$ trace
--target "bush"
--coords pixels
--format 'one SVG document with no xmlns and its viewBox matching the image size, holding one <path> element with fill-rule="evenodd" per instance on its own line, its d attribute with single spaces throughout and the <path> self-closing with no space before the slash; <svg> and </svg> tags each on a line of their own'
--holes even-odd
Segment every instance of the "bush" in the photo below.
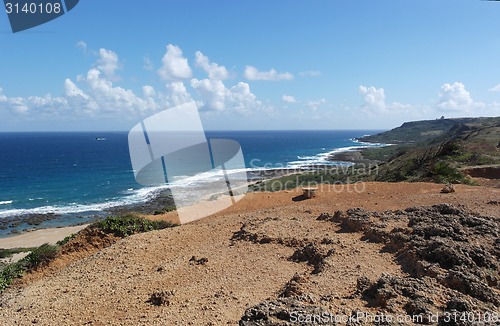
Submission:
<svg viewBox="0 0 500 326">
<path fill-rule="evenodd" d="M 434 180 L 439 183 L 469 183 L 465 175 L 460 171 L 447 162 L 437 162 L 432 166 L 431 173 Z"/>
<path fill-rule="evenodd" d="M 8 286 L 12 284 L 13 280 L 22 276 L 26 272 L 35 268 L 42 265 L 46 264 L 53 259 L 54 259 L 58 251 L 58 247 L 47 244 L 44 244 L 39 247 L 34 249 L 31 253 L 19 261 L 8 265 L 3 268 L 0 273 L 0 293 L 2 293 Z"/>
<path fill-rule="evenodd" d="M 56 242 L 57 245 L 60 246 L 61 246 L 67 243 L 71 240 L 75 238 L 77 234 L 75 233 L 73 234 L 72 234 L 68 236 L 67 236 L 62 240 Z"/>
<path fill-rule="evenodd" d="M 9 257 L 15 254 L 25 252 L 33 251 L 36 248 L 14 248 L 10 249 L 0 249 L 0 259 Z"/>
<path fill-rule="evenodd" d="M 116 217 L 112 216 L 108 217 L 104 220 L 98 222 L 93 225 L 106 233 L 111 233 L 117 236 L 122 237 L 126 237 L 136 233 L 140 233 L 155 230 L 162 229 L 175 226 L 175 225 L 169 222 L 165 221 L 152 221 L 147 219 L 141 218 L 131 215 L 125 215 L 127 216 Z"/>
<path fill-rule="evenodd" d="M 158 210 L 154 211 L 153 215 L 161 215 L 169 212 L 177 210 L 175 206 L 168 206 L 161 210 Z"/>
<path fill-rule="evenodd" d="M 25 269 L 21 264 L 17 263 L 13 263 L 6 266 L 0 273 L 0 293 L 1 293 L 12 283 L 15 278 L 19 278 L 20 277 L 24 274 L 25 270 Z"/>
<path fill-rule="evenodd" d="M 28 270 L 33 269 L 39 266 L 46 264 L 53 259 L 54 259 L 58 251 L 58 247 L 56 246 L 50 245 L 46 243 L 42 245 L 34 250 L 24 258 L 20 260 L 20 263 L 24 265 Z"/>
</svg>

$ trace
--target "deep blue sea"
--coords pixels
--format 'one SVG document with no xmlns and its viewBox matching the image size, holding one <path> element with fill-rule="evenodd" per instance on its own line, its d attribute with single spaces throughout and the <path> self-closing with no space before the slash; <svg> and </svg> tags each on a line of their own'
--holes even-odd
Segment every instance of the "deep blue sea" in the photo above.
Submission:
<svg viewBox="0 0 500 326">
<path fill-rule="evenodd" d="M 141 187 L 135 180 L 130 161 L 126 132 L 78 132 L 73 133 L 0 133 L 0 218 L 10 217 L 16 215 L 51 212 L 65 215 L 66 218 L 43 223 L 43 227 L 73 224 L 77 221 L 76 216 L 92 214 L 111 207 L 142 202 L 151 198 L 154 189 Z M 326 156 L 332 152 L 346 150 L 367 145 L 356 142 L 354 138 L 379 132 L 378 131 L 219 131 L 207 132 L 207 138 L 233 139 L 240 143 L 248 168 L 264 167 L 266 168 L 297 167 L 315 163 L 325 163 Z M 0 235 L 5 234 L 8 230 L 0 231 Z M 106 138 L 101 142 L 95 138 Z"/>
</svg>

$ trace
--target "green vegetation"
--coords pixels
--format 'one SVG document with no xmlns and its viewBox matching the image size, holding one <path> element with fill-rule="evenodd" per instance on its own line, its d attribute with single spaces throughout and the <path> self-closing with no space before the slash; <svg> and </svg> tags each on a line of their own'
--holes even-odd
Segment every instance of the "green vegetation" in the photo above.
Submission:
<svg viewBox="0 0 500 326">
<path fill-rule="evenodd" d="M 27 252 L 33 251 L 35 248 L 13 248 L 11 249 L 0 249 L 0 259 L 11 257 L 13 255 L 18 253 Z"/>
<path fill-rule="evenodd" d="M 44 244 L 37 248 L 0 249 L 0 258 L 8 257 L 16 253 L 31 251 L 27 256 L 17 262 L 5 265 L 0 267 L 0 294 L 17 278 L 21 277 L 25 273 L 47 264 L 56 257 L 61 247 L 77 236 L 77 233 L 66 237 L 55 245 Z M 132 215 L 115 217 L 111 216 L 103 220 L 95 223 L 90 227 L 97 228 L 104 233 L 111 233 L 121 237 L 125 237 L 137 233 L 145 232 L 174 226 L 176 225 L 165 221 L 152 221 Z"/>
<path fill-rule="evenodd" d="M 249 188 L 252 191 L 276 191 L 293 189 L 299 187 L 313 187 L 319 184 L 339 184 L 352 183 L 365 180 L 369 178 L 373 178 L 377 173 L 378 165 L 361 165 L 349 166 L 345 166 L 326 168 L 322 168 L 312 171 L 285 176 L 274 179 L 268 180 L 255 184 Z"/>
<path fill-rule="evenodd" d="M 161 215 L 169 212 L 177 210 L 175 206 L 168 206 L 161 210 L 158 210 L 154 211 L 153 215 Z"/>
<path fill-rule="evenodd" d="M 360 141 L 386 143 L 394 145 L 380 148 L 371 148 L 362 150 L 362 158 L 374 162 L 373 164 L 360 164 L 351 168 L 325 169 L 264 181 L 253 186 L 250 190 L 259 191 L 273 191 L 290 189 L 300 186 L 305 186 L 323 183 L 327 184 L 346 183 L 361 181 L 382 181 L 395 182 L 406 181 L 411 182 L 422 181 L 442 183 L 453 183 L 474 184 L 473 180 L 463 171 L 468 167 L 487 166 L 500 167 L 500 117 L 489 118 L 438 119 L 426 121 L 408 122 L 397 128 L 375 135 L 361 138 Z"/>
<path fill-rule="evenodd" d="M 33 269 L 39 266 L 42 266 L 54 259 L 58 251 L 59 247 L 57 246 L 46 244 L 44 244 L 34 250 L 24 258 L 21 261 L 28 271 L 29 270 Z"/>
<path fill-rule="evenodd" d="M 129 236 L 133 234 L 155 230 L 163 229 L 174 226 L 176 225 L 166 221 L 153 221 L 132 215 L 126 215 L 117 217 L 113 216 L 108 217 L 104 220 L 95 223 L 91 226 L 99 229 L 105 233 L 111 233 L 117 236 L 121 237 L 125 237 Z"/>
<path fill-rule="evenodd" d="M 62 246 L 67 243 L 71 240 L 75 238 L 78 235 L 75 233 L 73 234 L 72 234 L 68 236 L 67 236 L 62 240 L 56 242 L 56 243 L 58 246 Z"/>
<path fill-rule="evenodd" d="M 27 256 L 17 262 L 8 265 L 3 268 L 0 272 L 0 293 L 11 284 L 17 278 L 21 277 L 26 271 L 32 270 L 38 267 L 46 264 L 53 259 L 56 255 L 58 251 L 58 246 L 53 246 L 48 244 L 44 244 L 30 252 Z"/>
<path fill-rule="evenodd" d="M 482 125 L 494 124 L 500 122 L 500 118 L 461 118 L 457 119 L 442 119 L 407 122 L 400 126 L 391 130 L 374 135 L 364 137 L 359 140 L 369 142 L 395 144 L 410 144 L 438 140 L 440 137 L 447 138 L 450 132 L 458 126 L 470 126 L 479 127 Z"/>
<path fill-rule="evenodd" d="M 387 132 L 363 138 L 364 141 L 385 141 L 396 139 L 393 143 L 404 142 L 410 139 L 415 139 L 409 142 L 379 149 L 368 149 L 363 152 L 365 158 L 376 159 L 384 162 L 380 167 L 380 172 L 375 180 L 382 181 L 431 181 L 441 183 L 456 183 L 473 184 L 472 180 L 462 170 L 467 167 L 486 165 L 500 165 L 500 118 L 468 118 L 466 119 L 444 119 L 406 123 L 399 127 Z"/>
<path fill-rule="evenodd" d="M 4 267 L 0 273 L 0 293 L 2 293 L 8 286 L 12 284 L 13 280 L 20 277 L 24 274 L 25 270 L 19 262 L 17 263 L 10 264 Z"/>
</svg>

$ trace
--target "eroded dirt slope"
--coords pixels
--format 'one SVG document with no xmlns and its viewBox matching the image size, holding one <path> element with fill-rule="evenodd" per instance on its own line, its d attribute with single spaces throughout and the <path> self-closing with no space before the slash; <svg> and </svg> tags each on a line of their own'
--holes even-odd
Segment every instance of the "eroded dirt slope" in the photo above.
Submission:
<svg viewBox="0 0 500 326">
<path fill-rule="evenodd" d="M 292 306 L 349 315 L 354 311 L 416 313 L 422 309 L 432 311 L 449 305 L 454 308 L 498 309 L 494 296 L 499 292 L 492 272 L 489 279 L 481 273 L 498 269 L 498 254 L 493 250 L 495 231 L 498 240 L 498 226 L 500 189 L 479 187 L 457 186 L 457 193 L 441 194 L 441 185 L 420 183 L 408 184 L 367 183 L 360 194 L 346 188 L 337 193 L 331 188 L 323 188 L 315 199 L 293 202 L 298 192 L 253 193 L 226 211 L 187 225 L 128 237 L 108 247 L 37 278 L 33 277 L 22 286 L 11 288 L 1 296 L 1 324 L 12 325 L 36 323 L 40 325 L 68 324 L 95 325 L 122 324 L 221 325 L 228 324 L 265 325 L 274 320 L 282 324 Z M 466 253 L 471 260 L 443 262 L 437 259 L 453 249 Z M 458 214 L 442 214 L 438 208 L 418 208 L 406 212 L 408 207 L 429 206 L 443 203 L 451 203 Z M 445 239 L 442 246 L 434 243 L 425 237 L 439 237 Z M 471 292 L 467 284 L 482 285 Z M 438 225 L 437 231 L 425 229 L 429 225 Z M 439 224 L 444 220 L 450 220 L 452 224 Z M 286 311 L 278 316 L 275 311 Z M 362 210 L 348 210 L 357 207 Z"/>
</svg>

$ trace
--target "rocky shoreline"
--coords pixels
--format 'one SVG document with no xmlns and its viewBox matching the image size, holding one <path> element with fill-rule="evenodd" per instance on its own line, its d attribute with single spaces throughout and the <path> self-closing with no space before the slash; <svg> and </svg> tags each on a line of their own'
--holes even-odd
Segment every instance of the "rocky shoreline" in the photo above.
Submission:
<svg viewBox="0 0 500 326">
<path fill-rule="evenodd" d="M 114 207 L 92 214 L 85 215 L 71 214 L 66 215 L 53 213 L 23 215 L 7 217 L 0 220 L 0 231 L 6 231 L 10 228 L 10 232 L 0 233 L 0 237 L 4 236 L 15 235 L 40 229 L 44 229 L 52 226 L 47 225 L 48 222 L 70 216 L 73 222 L 66 225 L 61 225 L 60 227 L 72 226 L 91 223 L 110 215 L 124 215 L 134 213 L 149 215 L 157 215 L 176 208 L 170 189 L 162 189 L 152 194 L 151 198 L 144 202 L 133 204 Z M 300 168 L 284 168 L 282 169 L 272 169 L 254 170 L 249 172 L 248 176 L 250 183 L 278 177 L 288 174 L 304 171 L 306 169 Z"/>
<path fill-rule="evenodd" d="M 175 209 L 175 205 L 170 189 L 161 189 L 152 195 L 151 198 L 144 202 L 114 207 L 92 214 L 58 214 L 54 213 L 34 214 L 7 217 L 0 220 L 0 231 L 5 231 L 10 229 L 10 232 L 0 232 L 0 237 L 19 234 L 53 226 L 47 225 L 48 222 L 67 217 L 71 217 L 72 222 L 59 226 L 62 227 L 79 225 L 91 223 L 110 215 L 123 215 L 133 213 L 148 215 L 157 215 Z M 332 166 L 327 164 L 323 165 L 319 164 L 294 168 L 282 168 L 264 169 L 248 171 L 248 176 L 249 184 L 257 183 L 287 175 L 309 171 L 312 169 L 320 169 L 331 168 Z M 359 150 L 349 151 L 332 154 L 327 160 L 331 162 L 342 162 L 358 164 L 362 163 L 369 164 L 375 161 L 364 158 L 362 154 L 363 149 Z"/>
<path fill-rule="evenodd" d="M 337 162 L 344 162 L 358 164 L 363 164 L 378 163 L 379 161 L 368 159 L 363 156 L 363 151 L 366 149 L 358 149 L 360 150 L 355 150 L 336 153 L 333 154 L 328 157 L 328 161 Z"/>
</svg>

